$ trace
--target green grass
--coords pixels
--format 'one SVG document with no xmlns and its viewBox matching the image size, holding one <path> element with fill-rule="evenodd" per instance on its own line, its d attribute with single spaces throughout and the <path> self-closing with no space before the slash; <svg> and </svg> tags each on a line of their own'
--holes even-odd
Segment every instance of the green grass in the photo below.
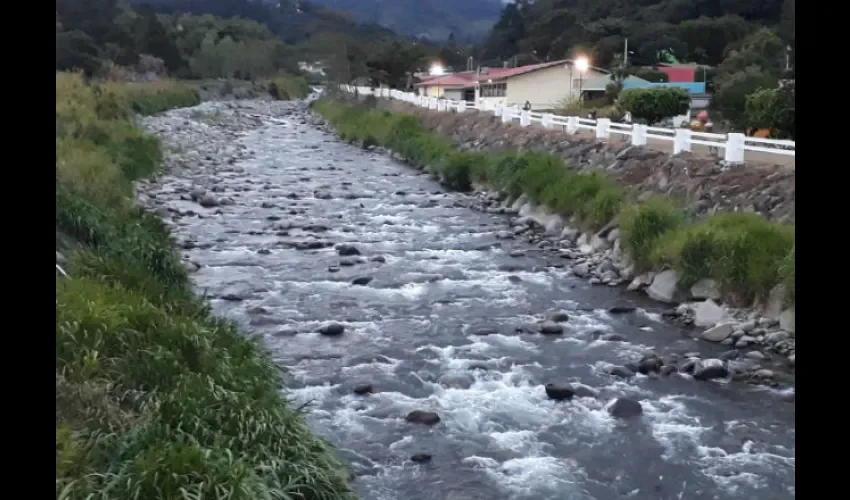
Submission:
<svg viewBox="0 0 850 500">
<path fill-rule="evenodd" d="M 163 86 L 121 88 L 117 85 L 88 85 L 77 75 L 57 74 L 56 229 L 82 243 L 82 249 L 72 253 L 67 270 L 72 278 L 56 280 L 56 489 L 57 499 L 155 498 L 160 499 L 339 499 L 354 498 L 347 484 L 347 471 L 328 444 L 311 434 L 302 416 L 280 395 L 281 372 L 261 345 L 241 334 L 234 325 L 211 315 L 207 303 L 193 295 L 185 269 L 170 234 L 159 219 L 141 210 L 132 200 L 132 181 L 154 173 L 162 158 L 158 142 L 132 126 L 132 111 L 162 112 L 169 105 L 193 104 L 179 83 L 168 84 L 179 95 L 169 96 Z"/>
<path fill-rule="evenodd" d="M 311 88 L 307 81 L 302 77 L 288 76 L 281 76 L 271 79 L 267 83 L 267 88 L 270 95 L 277 100 L 292 100 L 305 98 L 310 94 Z"/>
<path fill-rule="evenodd" d="M 426 130 L 414 116 L 377 111 L 368 107 L 324 99 L 314 103 L 314 109 L 333 125 L 341 138 L 355 144 L 379 145 L 387 148 L 414 167 L 434 172 L 446 187 L 459 191 L 470 191 L 475 182 L 505 192 L 512 200 L 524 195 L 535 204 L 544 206 L 586 231 L 594 231 L 615 220 L 620 224 L 622 246 L 639 271 L 674 268 L 685 286 L 705 277 L 716 280 L 729 301 L 751 306 L 753 300 L 764 298 L 777 284 L 784 284 L 789 305 L 794 303 L 794 227 L 770 222 L 755 214 L 731 213 L 713 215 L 699 221 L 690 221 L 672 200 L 652 199 L 642 203 L 630 203 L 626 192 L 601 172 L 580 172 L 569 169 L 562 158 L 540 153 L 506 153 L 500 154 L 457 152 L 451 142 Z"/>
</svg>

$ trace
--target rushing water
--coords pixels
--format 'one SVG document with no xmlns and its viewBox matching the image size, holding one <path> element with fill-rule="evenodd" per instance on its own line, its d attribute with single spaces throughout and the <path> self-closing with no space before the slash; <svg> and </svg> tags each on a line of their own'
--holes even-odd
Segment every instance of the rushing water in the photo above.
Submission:
<svg viewBox="0 0 850 500">
<path fill-rule="evenodd" d="M 351 147 L 308 125 L 298 113 L 274 119 L 256 118 L 256 125 L 228 146 L 243 145 L 255 156 L 214 172 L 202 169 L 180 178 L 165 178 L 157 198 L 182 211 L 189 203 L 178 198 L 192 184 L 212 186 L 236 203 L 219 209 L 191 208 L 204 217 L 181 217 L 176 227 L 177 236 L 195 243 L 186 253 L 203 266 L 195 275 L 197 286 L 212 296 L 215 309 L 263 335 L 278 362 L 290 368 L 289 396 L 296 405 L 310 403 L 309 419 L 315 431 L 329 439 L 355 467 L 357 491 L 367 500 L 720 499 L 782 499 L 794 497 L 795 410 L 774 392 L 745 385 L 699 382 L 682 377 L 620 379 L 606 374 L 605 367 L 637 360 L 645 353 L 719 352 L 720 347 L 692 341 L 687 332 L 661 321 L 658 306 L 616 288 L 593 287 L 567 273 L 562 260 L 519 240 L 498 240 L 495 233 L 508 227 L 508 218 L 472 210 L 467 196 L 443 192 L 434 181 L 385 156 Z M 563 336 L 545 336 L 521 331 L 555 308 L 571 314 Z M 547 399 L 543 385 L 550 382 L 581 382 L 598 394 L 562 402 Z M 606 406 L 622 395 L 642 401 L 644 416 L 627 422 L 608 415 Z M 292 247 L 310 241 L 353 244 L 362 254 L 352 266 L 331 247 L 307 250 Z M 442 421 L 431 428 L 406 422 L 404 417 L 412 410 L 437 411 Z M 316 329 L 331 320 L 345 325 L 345 333 L 336 339 L 317 334 Z M 634 314 L 611 316 L 605 310 L 625 300 L 639 306 Z M 351 389 L 358 383 L 372 383 L 374 394 L 356 396 Z M 600 332 L 616 332 L 626 339 L 618 342 L 598 341 Z M 155 120 L 183 122 L 191 116 L 184 111 Z M 419 465 L 409 459 L 418 452 L 432 455 L 432 461 Z M 352 278 L 373 277 L 366 286 L 351 285 Z"/>
</svg>

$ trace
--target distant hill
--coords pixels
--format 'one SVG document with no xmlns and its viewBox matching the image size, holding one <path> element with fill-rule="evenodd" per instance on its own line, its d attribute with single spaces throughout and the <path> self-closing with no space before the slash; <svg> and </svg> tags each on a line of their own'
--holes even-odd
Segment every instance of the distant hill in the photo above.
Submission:
<svg viewBox="0 0 850 500">
<path fill-rule="evenodd" d="M 354 14 L 361 21 L 375 23 L 401 34 L 434 40 L 446 40 L 452 33 L 458 41 L 483 39 L 499 17 L 500 10 L 508 0 L 311 0 L 317 4 L 323 5 L 338 11 Z"/>
<path fill-rule="evenodd" d="M 149 5 L 162 13 L 185 13 L 197 15 L 210 14 L 221 18 L 239 17 L 252 20 L 265 25 L 278 34 L 288 43 L 297 43 L 317 32 L 329 32 L 347 34 L 362 40 L 394 38 L 394 31 L 365 20 L 359 20 L 353 15 L 334 11 L 321 5 L 304 0 L 128 0 L 132 6 Z"/>
</svg>

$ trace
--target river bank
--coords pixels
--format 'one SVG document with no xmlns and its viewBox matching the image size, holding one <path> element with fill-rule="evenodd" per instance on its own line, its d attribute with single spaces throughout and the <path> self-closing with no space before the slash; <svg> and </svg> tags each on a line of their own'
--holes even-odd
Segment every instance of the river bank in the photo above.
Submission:
<svg viewBox="0 0 850 500">
<path fill-rule="evenodd" d="M 790 374 L 778 369 L 774 378 L 781 391 L 729 381 L 738 373 L 753 373 L 759 362 L 745 356 L 721 361 L 728 347 L 696 340 L 691 330 L 663 320 L 664 308 L 642 296 L 612 287 L 591 286 L 568 271 L 569 259 L 526 239 L 532 232 L 504 239 L 514 226 L 495 204 L 485 211 L 477 195 L 448 192 L 428 177 L 373 151 L 347 145 L 314 127 L 322 122 L 300 105 L 239 101 L 204 105 L 144 120 L 143 125 L 166 142 L 168 173 L 139 186 L 139 202 L 160 214 L 173 230 L 196 287 L 207 294 L 214 310 L 261 337 L 276 362 L 289 368 L 287 397 L 297 406 L 307 405 L 306 416 L 313 430 L 333 443 L 354 466 L 356 491 L 364 500 L 475 498 L 504 498 L 513 500 L 606 499 L 627 495 L 665 499 L 793 498 L 794 406 L 783 400 L 792 395 Z M 660 366 L 712 368 L 715 358 L 730 372 L 728 377 L 701 382 L 686 370 L 655 369 Z"/>
<path fill-rule="evenodd" d="M 674 204 L 651 198 L 632 198 L 598 172 L 568 171 L 556 157 L 527 153 L 500 155 L 455 153 L 451 142 L 430 134 L 407 115 L 378 114 L 366 108 L 324 101 L 315 108 L 323 114 L 341 137 L 369 148 L 383 145 L 415 167 L 428 171 L 454 189 L 478 192 L 481 210 L 513 216 L 511 231 L 503 232 L 502 238 L 521 238 L 563 258 L 573 273 L 595 285 L 628 286 L 628 290 L 644 292 L 653 299 L 673 306 L 664 316 L 680 323 L 699 328 L 694 334 L 704 340 L 736 348 L 725 357 L 743 356 L 765 361 L 771 368 L 759 367 L 743 377 L 757 383 L 774 384 L 775 369 L 793 370 L 795 359 L 793 292 L 793 227 L 767 222 L 753 214 L 718 214 L 691 223 Z M 744 304 L 756 299 L 754 307 L 739 307 Z M 721 367 L 717 369 L 721 377 L 727 374 Z M 395 134 L 401 128 L 406 137 Z"/>
<path fill-rule="evenodd" d="M 56 262 L 56 498 L 72 499 L 157 498 L 222 498 L 252 500 L 263 498 L 309 498 L 335 500 L 353 497 L 347 483 L 348 471 L 328 445 L 310 432 L 299 409 L 290 407 L 280 393 L 281 372 L 260 343 L 245 338 L 236 325 L 211 314 L 208 302 L 195 294 L 170 232 L 158 217 L 142 210 L 134 200 L 135 183 L 158 174 L 163 157 L 160 140 L 138 128 L 134 114 L 151 115 L 200 103 L 200 93 L 183 83 L 170 81 L 141 84 L 86 82 L 78 74 L 56 73 Z"/>
</svg>

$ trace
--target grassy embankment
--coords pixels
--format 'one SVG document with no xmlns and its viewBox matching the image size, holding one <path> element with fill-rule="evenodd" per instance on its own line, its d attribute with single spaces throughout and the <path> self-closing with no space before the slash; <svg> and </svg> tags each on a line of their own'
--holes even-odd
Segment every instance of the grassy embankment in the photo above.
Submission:
<svg viewBox="0 0 850 500">
<path fill-rule="evenodd" d="M 304 98 L 310 94 L 311 88 L 306 79 L 302 77 L 285 76 L 281 76 L 267 81 L 267 89 L 270 95 L 277 100 L 287 100 Z"/>
<path fill-rule="evenodd" d="M 56 498 L 75 499 L 351 499 L 344 467 L 334 459 L 329 446 L 312 435 L 300 414 L 289 406 L 278 390 L 282 374 L 259 344 L 241 335 L 233 325 L 211 315 L 205 302 L 193 295 L 186 272 L 169 232 L 159 219 L 141 210 L 132 199 L 132 181 L 154 174 L 162 161 L 159 141 L 141 131 L 133 124 L 133 112 L 154 113 L 175 107 L 198 104 L 198 93 L 176 82 L 163 82 L 152 85 L 86 85 L 77 75 L 56 74 L 56 229 L 82 244 L 84 249 L 73 253 L 67 270 L 72 278 L 56 279 Z"/>
<path fill-rule="evenodd" d="M 313 105 L 335 128 L 342 139 L 366 147 L 378 145 L 388 148 L 411 165 L 435 173 L 446 187 L 460 191 L 470 191 L 474 182 L 504 191 L 514 198 L 524 194 L 533 202 L 571 220 L 583 230 L 593 231 L 617 218 L 623 247 L 630 255 L 638 271 L 674 268 L 683 284 L 689 285 L 702 278 L 715 279 L 728 299 L 742 305 L 751 305 L 755 299 L 764 299 L 777 284 L 785 283 L 787 304 L 794 304 L 794 227 L 770 222 L 755 214 L 734 213 L 718 214 L 699 220 L 689 220 L 683 211 L 668 200 L 657 198 L 638 204 L 629 193 L 599 172 L 578 172 L 565 168 L 563 159 L 540 153 L 499 154 L 456 152 L 451 142 L 427 131 L 414 116 L 375 111 L 366 107 L 329 100 L 320 100 Z"/>
</svg>

